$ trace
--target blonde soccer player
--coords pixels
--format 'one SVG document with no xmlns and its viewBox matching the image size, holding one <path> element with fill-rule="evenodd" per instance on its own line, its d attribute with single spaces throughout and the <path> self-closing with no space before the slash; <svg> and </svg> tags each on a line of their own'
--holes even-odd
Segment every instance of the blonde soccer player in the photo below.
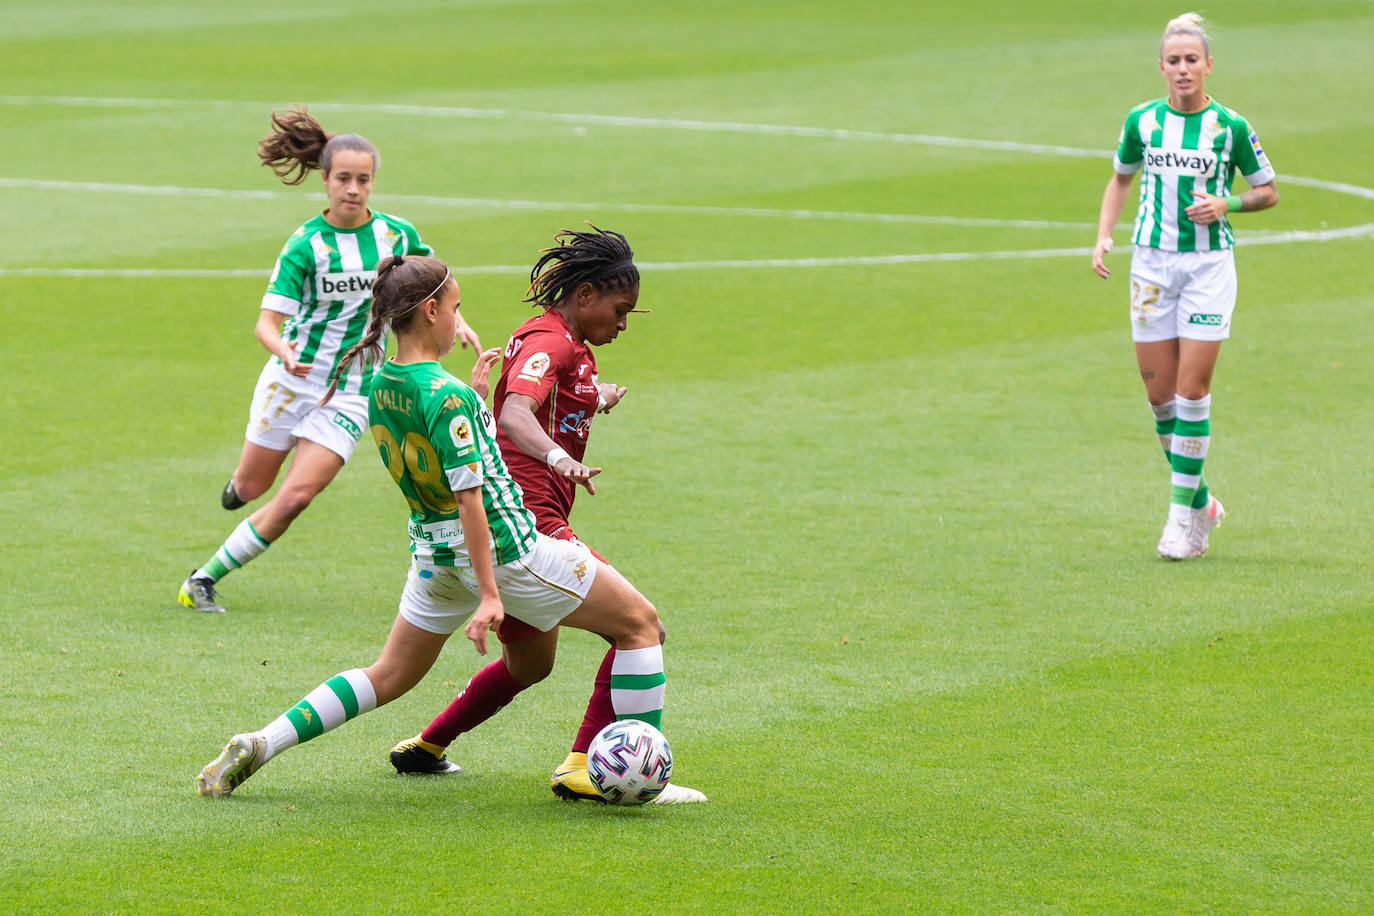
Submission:
<svg viewBox="0 0 1374 916">
<path fill-rule="evenodd" d="M 1171 470 L 1171 493 L 1167 518 L 1156 550 L 1161 557 L 1179 561 L 1206 553 L 1211 530 L 1226 515 L 1220 501 L 1210 492 L 1202 469 L 1209 450 L 1212 379 L 1222 341 L 1229 337 L 1238 288 L 1229 215 L 1266 209 L 1277 204 L 1276 176 L 1248 120 L 1206 94 L 1205 83 L 1214 65 L 1200 15 L 1189 12 L 1168 22 L 1161 41 L 1158 66 L 1167 86 L 1167 96 L 1135 106 L 1126 117 L 1114 161 L 1114 172 L 1104 191 L 1091 267 L 1103 278 L 1111 276 L 1104 260 L 1113 247 L 1112 232 L 1137 173 L 1142 174 L 1130 274 L 1130 320 L 1139 370 Z M 1250 186 L 1248 191 L 1233 193 L 1232 182 L 1238 172 Z"/>
</svg>

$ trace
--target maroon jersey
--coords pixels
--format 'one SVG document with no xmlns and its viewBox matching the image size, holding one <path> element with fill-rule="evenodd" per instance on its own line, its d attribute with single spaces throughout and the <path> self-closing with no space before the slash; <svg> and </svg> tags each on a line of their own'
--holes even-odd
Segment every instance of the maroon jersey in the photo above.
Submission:
<svg viewBox="0 0 1374 916">
<path fill-rule="evenodd" d="M 585 453 L 590 424 L 598 405 L 597 368 L 591 347 L 576 341 L 561 315 L 551 309 L 523 323 L 511 336 L 504 351 L 501 373 L 493 398 L 498 421 L 508 394 L 528 395 L 539 404 L 534 413 L 544 431 L 574 459 L 581 462 Z M 547 535 L 567 525 L 577 487 L 570 479 L 557 475 L 541 458 L 524 454 L 499 427 L 497 442 L 512 478 L 522 488 L 524 505 L 535 515 L 537 529 Z"/>
</svg>

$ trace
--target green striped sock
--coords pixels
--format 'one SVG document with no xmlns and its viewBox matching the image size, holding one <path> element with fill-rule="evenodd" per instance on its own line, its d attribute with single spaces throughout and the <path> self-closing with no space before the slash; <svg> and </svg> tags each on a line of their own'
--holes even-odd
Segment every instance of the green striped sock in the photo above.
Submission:
<svg viewBox="0 0 1374 916">
<path fill-rule="evenodd" d="M 317 687 L 262 730 L 268 740 L 268 758 L 295 745 L 312 739 L 376 707 L 375 691 L 366 674 L 360 669 L 352 669 L 336 675 Z"/>
<path fill-rule="evenodd" d="M 1166 459 L 1172 465 L 1171 447 L 1176 423 L 1176 407 L 1173 399 L 1163 404 L 1150 406 L 1155 418 L 1155 429 Z M 1198 509 L 1205 507 L 1208 503 L 1209 495 L 1205 474 L 1199 474 L 1199 483 L 1191 503 L 1191 508 Z"/>
<path fill-rule="evenodd" d="M 617 720 L 630 718 L 639 719 L 659 728 L 661 724 L 666 679 L 660 645 L 640 649 L 624 650 L 617 648 L 613 660 L 610 680 L 611 700 Z"/>
<path fill-rule="evenodd" d="M 1176 397 L 1177 414 L 1170 447 L 1171 477 L 1171 504 L 1188 508 L 1196 507 L 1196 501 L 1203 484 L 1203 465 L 1210 446 L 1210 394 L 1194 400 Z"/>
<path fill-rule="evenodd" d="M 268 549 L 271 543 L 260 537 L 248 519 L 243 519 L 208 562 L 194 573 L 195 576 L 218 581 L 230 572 L 241 567 Z"/>
</svg>

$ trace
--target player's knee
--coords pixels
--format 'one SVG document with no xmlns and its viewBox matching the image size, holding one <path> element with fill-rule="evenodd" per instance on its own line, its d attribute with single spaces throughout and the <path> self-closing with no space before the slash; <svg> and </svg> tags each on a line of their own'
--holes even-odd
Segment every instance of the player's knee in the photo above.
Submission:
<svg viewBox="0 0 1374 916">
<path fill-rule="evenodd" d="M 555 656 L 552 652 L 540 651 L 512 651 L 510 646 L 505 646 L 503 653 L 503 661 L 511 677 L 523 688 L 527 688 L 545 679 L 553 671 Z"/>
<path fill-rule="evenodd" d="M 629 616 L 629 622 L 632 635 L 649 644 L 662 643 L 663 628 L 654 605 L 641 595 L 636 595 Z"/>
<path fill-rule="evenodd" d="M 295 487 L 284 487 L 273 500 L 280 517 L 287 521 L 292 520 L 301 514 L 310 504 L 316 494 L 315 490 L 309 488 Z"/>
</svg>

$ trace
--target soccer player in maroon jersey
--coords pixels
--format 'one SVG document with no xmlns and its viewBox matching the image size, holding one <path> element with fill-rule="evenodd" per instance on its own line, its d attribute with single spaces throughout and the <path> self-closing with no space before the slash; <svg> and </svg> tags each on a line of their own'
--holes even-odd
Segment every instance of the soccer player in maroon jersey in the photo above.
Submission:
<svg viewBox="0 0 1374 916">
<path fill-rule="evenodd" d="M 511 336 L 504 351 L 501 373 L 493 397 L 501 453 L 541 533 L 563 540 L 578 540 L 568 521 L 578 485 L 595 494 L 593 479 L 602 469 L 582 463 L 593 414 L 610 411 L 626 393 L 626 388 L 599 381 L 593 348 L 608 344 L 627 328 L 628 315 L 638 311 L 639 274 L 625 236 L 593 227 L 587 232 L 563 230 L 554 237 L 557 245 L 544 251 L 532 271 L 528 302 L 543 307 L 543 312 L 523 323 Z M 542 651 L 530 652 L 526 645 L 517 658 L 507 653 L 478 672 L 459 695 L 417 736 L 397 744 L 390 754 L 391 763 L 400 773 L 446 773 L 460 769 L 444 756 L 450 742 L 508 704 L 518 692 L 544 678 L 551 668 L 558 628 L 545 634 L 507 615 L 496 634 L 503 645 L 531 639 L 543 639 Z M 586 749 L 597 733 L 616 719 L 611 700 L 617 678 L 611 673 L 616 650 L 611 646 L 599 667 L 584 718 L 567 759 L 552 773 L 551 788 L 560 798 L 601 800 L 586 772 Z M 659 804 L 706 801 L 702 792 L 670 784 L 654 801 Z"/>
</svg>

